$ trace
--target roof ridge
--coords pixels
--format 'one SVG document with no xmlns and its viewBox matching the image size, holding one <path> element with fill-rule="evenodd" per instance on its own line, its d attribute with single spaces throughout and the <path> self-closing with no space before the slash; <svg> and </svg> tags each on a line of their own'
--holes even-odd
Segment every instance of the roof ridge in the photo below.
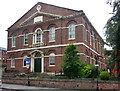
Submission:
<svg viewBox="0 0 120 91">
<path fill-rule="evenodd" d="M 76 10 L 65 7 L 55 5 L 46 3 L 40 2 L 36 3 L 39 4 L 40 3 L 44 4 L 56 7 L 65 9 L 74 11 L 79 12 L 83 11 L 81 10 Z"/>
</svg>

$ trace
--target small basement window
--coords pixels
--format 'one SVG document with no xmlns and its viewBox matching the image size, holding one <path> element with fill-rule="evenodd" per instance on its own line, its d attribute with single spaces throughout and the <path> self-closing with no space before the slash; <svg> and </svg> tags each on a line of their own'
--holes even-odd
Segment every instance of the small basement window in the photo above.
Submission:
<svg viewBox="0 0 120 91">
<path fill-rule="evenodd" d="M 34 23 L 38 22 L 42 22 L 43 20 L 43 16 L 39 16 L 34 18 Z"/>
</svg>

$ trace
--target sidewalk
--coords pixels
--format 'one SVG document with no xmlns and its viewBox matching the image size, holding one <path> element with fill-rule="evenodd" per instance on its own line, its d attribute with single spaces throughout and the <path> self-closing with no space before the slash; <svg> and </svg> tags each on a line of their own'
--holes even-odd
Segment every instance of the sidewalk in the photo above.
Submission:
<svg viewBox="0 0 120 91">
<path fill-rule="evenodd" d="M 0 89 L 0 91 L 49 91 L 47 90 L 52 91 L 96 91 L 96 89 L 66 89 L 54 88 L 42 87 L 28 86 L 21 85 L 9 84 L 2 84 L 2 88 L 4 89 Z M 98 90 L 101 91 L 120 91 L 120 90 L 109 90 L 105 89 L 107 90 Z"/>
<path fill-rule="evenodd" d="M 60 88 L 52 88 L 42 87 L 28 86 L 21 85 L 9 84 L 2 84 L 2 88 L 4 89 L 8 89 L 19 90 L 34 90 L 32 89 L 37 90 L 45 90 L 52 89 L 50 90 L 58 89 Z"/>
</svg>

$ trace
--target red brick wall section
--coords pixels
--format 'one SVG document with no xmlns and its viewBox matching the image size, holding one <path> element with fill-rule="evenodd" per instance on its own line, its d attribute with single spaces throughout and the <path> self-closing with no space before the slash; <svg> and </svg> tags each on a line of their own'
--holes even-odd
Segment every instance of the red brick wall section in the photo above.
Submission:
<svg viewBox="0 0 120 91">
<path fill-rule="evenodd" d="M 58 80 L 60 81 L 56 80 L 45 80 L 47 81 L 43 80 L 41 80 L 37 79 L 39 80 L 33 79 L 29 81 L 31 82 L 30 83 L 31 85 L 40 86 L 49 86 L 53 85 L 55 88 L 55 86 L 60 87 L 67 87 L 71 88 L 78 87 L 82 87 L 84 90 L 84 88 L 87 89 L 96 89 L 97 84 L 95 83 L 97 82 L 92 81 L 94 82 L 91 82 L 87 81 L 89 82 L 79 81 L 74 81 L 64 80 L 66 81 L 62 80 L 64 81 Z M 102 82 L 100 83 L 99 84 L 99 89 L 119 89 L 118 83 L 112 83 L 106 82 L 108 83 Z M 25 84 L 23 85 L 27 84 L 27 78 L 26 80 L 20 79 L 3 79 L 3 83 L 12 83 L 16 84 L 14 83 L 21 84 Z"/>
</svg>

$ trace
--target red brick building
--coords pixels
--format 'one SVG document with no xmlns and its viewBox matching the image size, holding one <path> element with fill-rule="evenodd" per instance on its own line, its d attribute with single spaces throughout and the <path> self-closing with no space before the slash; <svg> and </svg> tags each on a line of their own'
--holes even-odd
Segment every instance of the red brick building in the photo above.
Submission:
<svg viewBox="0 0 120 91">
<path fill-rule="evenodd" d="M 7 60 L 7 49 L 2 47 L 0 47 L 0 61 L 4 64 L 6 64 Z"/>
<path fill-rule="evenodd" d="M 56 6 L 39 2 L 34 6 L 25 14 L 18 20 L 7 30 L 8 32 L 8 56 L 9 58 L 7 62 L 7 69 L 10 70 L 18 70 L 22 72 L 26 70 L 27 68 L 26 69 L 25 57 L 30 60 L 30 64 L 31 68 L 30 67 L 31 72 L 51 72 L 60 71 L 62 70 L 60 65 L 62 61 L 62 57 L 64 52 L 65 47 L 71 43 L 75 44 L 79 50 L 81 56 L 82 62 L 86 62 L 86 63 L 95 65 L 96 63 L 96 59 L 97 55 L 101 55 L 104 56 L 103 51 L 103 47 L 104 47 L 102 38 L 100 36 L 91 23 L 88 19 L 84 12 L 82 10 L 80 11 L 70 9 Z M 99 67 L 103 69 L 104 67 L 105 69 L 105 60 L 100 58 L 99 63 Z"/>
</svg>

